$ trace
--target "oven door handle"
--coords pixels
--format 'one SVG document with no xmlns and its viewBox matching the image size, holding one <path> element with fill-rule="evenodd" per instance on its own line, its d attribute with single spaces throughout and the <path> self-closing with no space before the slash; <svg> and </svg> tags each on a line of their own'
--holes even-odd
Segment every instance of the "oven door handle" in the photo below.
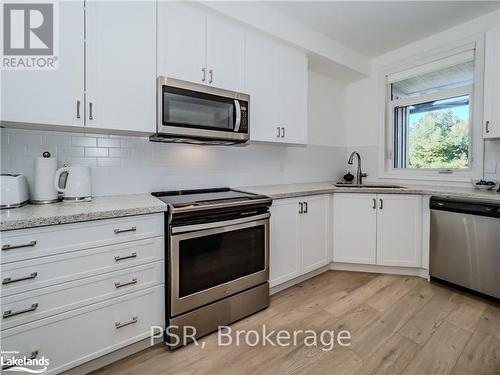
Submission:
<svg viewBox="0 0 500 375">
<path fill-rule="evenodd" d="M 259 215 L 251 216 L 239 219 L 230 220 L 222 221 L 200 224 L 196 224 L 176 227 L 171 227 L 172 234 L 177 234 L 195 231 L 217 228 L 223 227 L 245 223 L 268 218 L 272 215 L 269 213 Z"/>
<path fill-rule="evenodd" d="M 241 107 L 239 101 L 240 100 L 234 100 L 235 109 L 236 117 L 235 121 L 234 132 L 238 133 L 240 128 L 241 120 Z"/>
</svg>

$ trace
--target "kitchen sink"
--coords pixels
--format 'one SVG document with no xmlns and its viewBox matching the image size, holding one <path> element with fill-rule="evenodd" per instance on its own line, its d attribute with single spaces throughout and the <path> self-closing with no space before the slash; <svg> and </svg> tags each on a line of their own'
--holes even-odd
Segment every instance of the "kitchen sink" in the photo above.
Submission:
<svg viewBox="0 0 500 375">
<path fill-rule="evenodd" d="M 371 183 L 365 184 L 352 184 L 340 183 L 336 183 L 333 185 L 337 187 L 354 188 L 373 188 L 394 189 L 401 189 L 406 187 L 398 185 L 392 184 L 377 184 Z"/>
</svg>

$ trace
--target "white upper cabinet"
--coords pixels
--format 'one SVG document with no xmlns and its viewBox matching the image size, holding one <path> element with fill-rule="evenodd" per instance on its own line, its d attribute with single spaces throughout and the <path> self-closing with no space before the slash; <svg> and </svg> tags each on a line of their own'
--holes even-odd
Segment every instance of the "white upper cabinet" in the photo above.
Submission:
<svg viewBox="0 0 500 375">
<path fill-rule="evenodd" d="M 279 45 L 269 38 L 253 33 L 248 33 L 246 40 L 246 51 L 245 56 L 246 60 L 245 79 L 245 90 L 250 96 L 250 139 L 256 141 L 281 141 L 278 127 L 279 119 L 278 103 L 279 97 L 279 70 L 278 66 L 279 62 Z"/>
<path fill-rule="evenodd" d="M 378 194 L 377 233 L 377 265 L 396 266 L 417 267 L 421 267 L 422 241 L 423 229 L 422 222 L 422 196 L 416 195 Z"/>
<path fill-rule="evenodd" d="M 275 41 L 272 38 L 248 31 L 245 46 L 245 89 L 250 95 L 250 140 L 257 141 L 272 142 L 294 144 L 307 144 L 307 60 L 306 55 L 302 52 Z"/>
<path fill-rule="evenodd" d="M 234 23 L 220 17 L 210 15 L 207 19 L 207 72 L 208 84 L 217 87 L 239 92 L 243 90 L 244 60 L 244 49 L 245 37 L 244 30 Z"/>
<path fill-rule="evenodd" d="M 334 244 L 333 253 L 333 258 L 334 262 L 354 263 L 365 264 L 376 264 L 376 241 L 377 237 L 376 228 L 377 213 L 376 206 L 376 195 L 372 194 L 347 193 L 345 194 L 334 194 L 333 214 L 334 228 L 333 240 Z"/>
<path fill-rule="evenodd" d="M 84 74 L 84 52 L 83 48 L 84 34 L 84 13 L 83 2 L 71 1 L 72 2 L 62 1 L 58 3 L 59 19 L 59 51 L 58 55 L 59 65 L 58 70 L 36 71 L 21 70 L 15 71 L 1 71 L 1 120 L 37 124 L 43 124 L 67 126 L 83 126 Z"/>
<path fill-rule="evenodd" d="M 118 3 L 112 2 L 91 1 L 86 4 L 87 36 L 87 79 L 86 127 L 149 133 L 154 133 L 156 128 L 156 37 L 156 4 L 152 1 L 126 1 Z"/>
<path fill-rule="evenodd" d="M 500 52 L 500 27 L 490 30 L 486 34 L 485 63 L 484 80 L 484 121 L 483 134 L 484 138 L 500 138 Z"/>
<path fill-rule="evenodd" d="M 197 83 L 201 83 L 233 91 L 241 91 L 243 86 L 244 49 L 245 35 L 244 30 L 235 23 L 206 11 L 198 5 L 178 2 L 160 1 L 159 6 L 158 51 L 158 73 L 165 76 Z"/>
<path fill-rule="evenodd" d="M 282 140 L 287 143 L 302 144 L 307 144 L 307 60 L 306 56 L 303 52 L 284 46 L 280 50 L 280 63 L 279 68 L 280 86 L 280 100 L 279 105 L 280 113 L 279 126 L 283 127 Z"/>
<path fill-rule="evenodd" d="M 159 1 L 158 6 L 158 74 L 160 75 L 193 82 L 198 83 L 208 83 L 208 74 L 206 66 L 206 50 L 207 30 L 206 15 L 195 5 L 171 1 Z"/>
</svg>

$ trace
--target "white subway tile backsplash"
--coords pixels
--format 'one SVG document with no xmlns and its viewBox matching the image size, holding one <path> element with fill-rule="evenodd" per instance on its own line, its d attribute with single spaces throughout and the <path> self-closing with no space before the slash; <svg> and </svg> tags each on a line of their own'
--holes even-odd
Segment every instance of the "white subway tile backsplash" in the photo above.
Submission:
<svg viewBox="0 0 500 375">
<path fill-rule="evenodd" d="M 34 158 L 47 148 L 58 160 L 58 165 L 85 165 L 91 167 L 92 188 L 94 195 L 106 195 L 140 193 L 163 190 L 225 186 L 235 186 L 333 180 L 343 174 L 346 160 L 345 149 L 341 147 L 289 147 L 278 145 L 249 145 L 245 147 L 229 147 L 225 146 L 213 147 L 149 142 L 148 138 L 111 136 L 99 134 L 84 134 L 6 129 L 1 129 L 2 145 L 1 149 L 2 161 L 1 166 L 2 172 L 24 173 L 32 184 Z M 14 138 L 15 144 L 9 142 L 10 138 Z"/>
<path fill-rule="evenodd" d="M 108 148 L 85 148 L 85 156 L 88 157 L 107 157 L 108 155 Z"/>
<path fill-rule="evenodd" d="M 120 138 L 99 138 L 98 137 L 97 142 L 98 147 L 102 147 L 117 148 L 121 147 L 121 142 Z"/>
<path fill-rule="evenodd" d="M 72 146 L 87 147 L 96 147 L 97 145 L 97 141 L 95 137 L 90 137 L 72 136 L 71 139 L 71 144 Z"/>
</svg>

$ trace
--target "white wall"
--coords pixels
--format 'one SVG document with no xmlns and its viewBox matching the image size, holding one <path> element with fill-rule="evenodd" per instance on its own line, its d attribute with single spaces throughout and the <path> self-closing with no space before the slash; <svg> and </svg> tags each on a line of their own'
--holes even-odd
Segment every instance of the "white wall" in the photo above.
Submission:
<svg viewBox="0 0 500 375">
<path fill-rule="evenodd" d="M 347 86 L 346 109 L 346 137 L 348 150 L 356 149 L 360 151 L 364 160 L 368 161 L 365 165 L 369 175 L 373 178 L 379 175 L 377 160 L 379 156 L 379 147 L 383 142 L 379 139 L 380 127 L 380 104 L 383 100 L 378 81 L 380 73 L 384 67 L 409 59 L 420 54 L 434 51 L 438 52 L 445 46 L 462 43 L 466 40 L 474 37 L 500 23 L 500 10 L 473 20 L 453 28 L 377 57 L 372 60 L 372 72 L 370 76 Z M 494 140 L 485 150 L 485 161 L 497 158 L 499 154 L 495 154 L 492 150 L 498 149 Z"/>
<path fill-rule="evenodd" d="M 34 158 L 47 151 L 58 159 L 59 164 L 86 165 L 92 167 L 92 184 L 94 196 L 137 193 L 165 190 L 223 186 L 241 186 L 338 180 L 345 170 L 344 110 L 345 86 L 311 71 L 309 84 L 310 118 L 311 124 L 309 136 L 313 144 L 306 147 L 296 147 L 266 144 L 253 144 L 246 146 L 204 146 L 152 143 L 147 138 L 110 136 L 106 135 L 9 129 L 1 129 L 1 173 L 24 173 L 32 184 Z"/>
<path fill-rule="evenodd" d="M 329 145 L 345 147 L 346 143 L 345 113 L 346 111 L 346 85 L 314 72 L 309 71 L 308 78 L 308 144 L 315 145 Z"/>
</svg>

